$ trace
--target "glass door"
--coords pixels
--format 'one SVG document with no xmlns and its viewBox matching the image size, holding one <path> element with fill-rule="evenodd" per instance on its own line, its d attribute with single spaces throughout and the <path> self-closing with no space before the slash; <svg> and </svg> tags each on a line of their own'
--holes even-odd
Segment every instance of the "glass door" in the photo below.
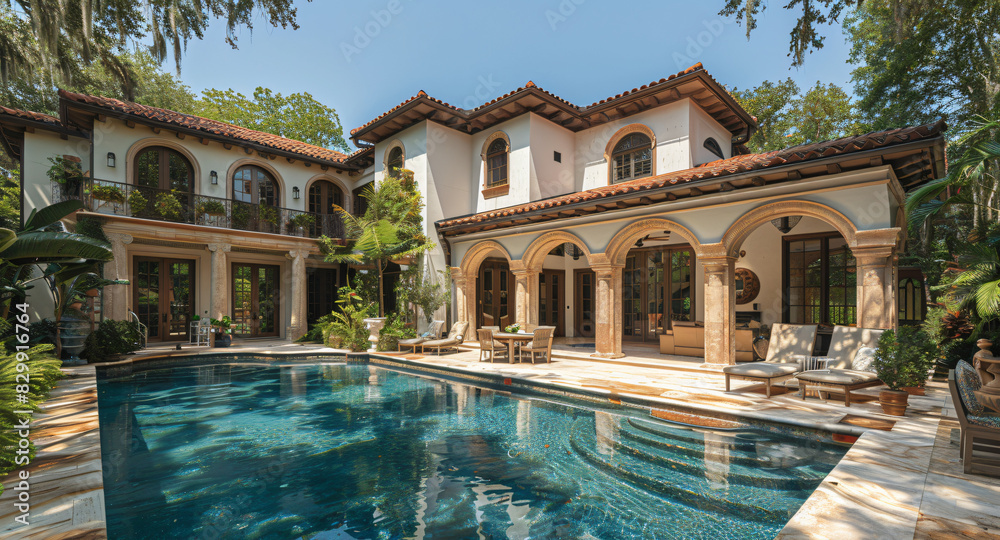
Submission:
<svg viewBox="0 0 1000 540">
<path fill-rule="evenodd" d="M 565 336 L 563 310 L 562 306 L 564 294 L 565 270 L 543 270 L 539 275 L 539 326 L 556 326 L 555 335 L 559 337 Z"/>
<path fill-rule="evenodd" d="M 643 336 L 643 303 L 642 298 L 643 272 L 640 265 L 642 253 L 628 255 L 623 272 L 622 280 L 623 328 L 623 339 L 641 340 Z"/>
<path fill-rule="evenodd" d="M 575 289 L 575 306 L 574 315 L 575 337 L 594 337 L 596 330 L 596 322 L 594 310 L 595 300 L 595 274 L 592 270 L 577 269 L 574 277 Z"/>
<path fill-rule="evenodd" d="M 241 337 L 254 337 L 277 336 L 279 308 L 277 278 L 280 270 L 278 266 L 250 264 L 246 263 L 234 263 L 232 268 L 233 286 L 233 335 Z"/>
<path fill-rule="evenodd" d="M 633 249 L 627 258 L 623 274 L 623 338 L 648 342 L 658 340 L 658 336 L 671 328 L 672 321 L 694 321 L 693 269 L 695 261 L 693 251 L 687 247 Z"/>
<path fill-rule="evenodd" d="M 513 323 L 513 319 L 510 307 L 510 291 L 514 288 L 513 279 L 506 261 L 495 260 L 489 259 L 482 264 L 477 281 L 477 302 L 479 307 L 477 318 L 478 327 L 489 326 L 498 326 L 502 329 Z"/>
<path fill-rule="evenodd" d="M 134 261 L 135 275 L 133 290 L 133 303 L 138 319 L 148 328 L 148 340 L 152 342 L 161 341 L 187 341 L 189 336 L 190 322 L 194 307 L 194 285 L 195 261 L 188 260 L 136 257 Z"/>
</svg>

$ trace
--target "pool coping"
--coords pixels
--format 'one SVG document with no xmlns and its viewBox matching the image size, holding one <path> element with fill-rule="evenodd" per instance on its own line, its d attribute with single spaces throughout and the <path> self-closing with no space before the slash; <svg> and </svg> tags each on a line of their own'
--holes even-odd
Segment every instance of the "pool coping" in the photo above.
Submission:
<svg viewBox="0 0 1000 540">
<path fill-rule="evenodd" d="M 333 356 L 337 363 L 364 363 L 464 382 L 486 384 L 504 390 L 540 392 L 598 403 L 620 405 L 642 409 L 679 410 L 716 418 L 724 415 L 748 422 L 749 427 L 784 425 L 797 434 L 824 432 L 858 437 L 847 453 L 779 533 L 777 538 L 845 538 L 862 534 L 868 537 L 914 538 L 924 486 L 930 470 L 930 457 L 941 416 L 941 407 L 907 424 L 919 427 L 901 432 L 873 430 L 841 424 L 812 423 L 796 421 L 778 422 L 753 411 L 737 414 L 672 399 L 538 381 L 521 377 L 468 371 L 448 366 L 430 366 L 398 357 L 372 353 L 215 351 L 211 353 L 147 356 L 67 369 L 75 371 L 74 381 L 90 387 L 94 399 L 62 419 L 65 424 L 96 422 L 97 408 L 96 384 L 99 379 L 113 378 L 147 370 L 180 365 L 235 364 L 235 357 L 254 355 L 278 362 L 294 360 L 298 363 L 322 363 Z M 84 533 L 90 538 L 107 538 L 98 425 L 94 430 L 97 439 L 88 452 L 96 452 L 96 485 L 81 485 L 74 491 L 59 494 L 61 502 L 52 514 L 54 522 L 62 516 L 58 523 L 32 522 L 32 527 L 66 527 L 66 515 L 71 516 L 72 533 Z M 57 387 L 45 405 L 47 415 L 60 416 L 61 404 L 72 409 L 73 403 L 49 403 L 59 399 Z M 55 475 L 74 465 L 57 462 L 49 474 Z M 47 448 L 39 447 L 39 455 L 46 453 L 45 459 L 36 458 L 33 463 L 50 459 Z M 78 524 L 74 513 L 80 505 L 80 518 L 94 517 Z M 28 537 L 48 538 L 47 533 L 40 536 L 33 530 Z M 0 498 L 0 505 L 13 490 L 9 489 Z M 94 498 L 100 501 L 99 508 L 93 509 Z M 88 506 L 101 515 L 85 512 Z"/>
</svg>

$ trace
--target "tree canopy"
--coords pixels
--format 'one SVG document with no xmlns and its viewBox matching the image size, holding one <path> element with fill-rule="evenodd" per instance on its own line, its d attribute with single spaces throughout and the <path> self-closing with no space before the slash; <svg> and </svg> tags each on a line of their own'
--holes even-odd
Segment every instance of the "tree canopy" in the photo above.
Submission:
<svg viewBox="0 0 1000 540">
<path fill-rule="evenodd" d="M 339 117 L 334 109 L 319 102 L 308 92 L 290 94 L 286 96 L 258 86 L 250 98 L 231 89 L 223 90 L 211 89 L 203 91 L 203 98 L 197 101 L 195 114 L 270 133 L 324 147 L 348 151 Z"/>
<path fill-rule="evenodd" d="M 733 95 L 746 110 L 757 118 L 759 128 L 747 144 L 752 152 L 765 152 L 802 144 L 838 138 L 867 131 L 868 127 L 864 122 L 849 95 L 841 88 L 833 84 L 818 83 L 803 94 L 795 83 L 789 78 L 777 83 L 766 81 L 757 86 L 747 90 L 734 89 Z"/>
</svg>

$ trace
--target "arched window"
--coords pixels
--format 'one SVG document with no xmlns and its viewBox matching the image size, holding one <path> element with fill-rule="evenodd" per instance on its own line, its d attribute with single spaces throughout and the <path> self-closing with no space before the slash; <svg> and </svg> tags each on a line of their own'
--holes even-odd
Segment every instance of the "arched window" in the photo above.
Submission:
<svg viewBox="0 0 1000 540">
<path fill-rule="evenodd" d="M 400 146 L 394 146 L 389 152 L 386 163 L 387 174 L 393 175 L 397 173 L 398 170 L 403 169 L 404 165 L 404 161 L 403 148 Z"/>
<path fill-rule="evenodd" d="M 343 191 L 335 184 L 329 181 L 324 180 L 320 180 L 315 182 L 310 186 L 308 196 L 308 211 L 314 213 L 326 215 L 335 214 L 334 205 L 343 207 Z"/>
<path fill-rule="evenodd" d="M 140 151 L 136 156 L 134 164 L 134 183 L 138 186 L 166 190 L 173 190 L 183 193 L 192 193 L 194 186 L 194 177 L 192 164 L 178 151 L 169 148 L 157 146 L 151 146 Z"/>
<path fill-rule="evenodd" d="M 233 176 L 233 200 L 245 203 L 273 206 L 278 206 L 279 192 L 277 184 L 270 174 L 262 168 L 251 165 L 244 165 L 236 170 Z"/>
<path fill-rule="evenodd" d="M 632 133 L 620 139 L 613 149 L 611 157 L 612 161 L 612 183 L 616 183 L 652 175 L 652 144 L 650 138 L 642 133 Z"/>
<path fill-rule="evenodd" d="M 505 138 L 498 138 L 489 145 L 486 154 L 486 166 L 487 170 L 486 183 L 486 188 L 491 188 L 508 184 L 508 163 L 509 147 Z"/>
</svg>

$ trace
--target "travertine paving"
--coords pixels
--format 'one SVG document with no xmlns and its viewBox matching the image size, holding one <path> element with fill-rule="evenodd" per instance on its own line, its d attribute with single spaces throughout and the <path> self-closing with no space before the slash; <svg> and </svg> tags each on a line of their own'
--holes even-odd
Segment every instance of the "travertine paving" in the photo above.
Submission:
<svg viewBox="0 0 1000 540">
<path fill-rule="evenodd" d="M 836 395 L 827 400 L 811 394 L 804 400 L 792 391 L 767 400 L 760 384 L 736 382 L 731 393 L 725 392 L 722 374 L 699 364 L 696 359 L 663 356 L 644 350 L 620 360 L 591 360 L 585 351 L 560 350 L 551 364 L 514 364 L 479 362 L 479 351 L 472 345 L 461 352 L 437 356 L 398 354 L 379 355 L 383 359 L 419 369 L 448 370 L 457 375 L 501 377 L 606 396 L 608 400 L 641 402 L 653 408 L 775 421 L 810 429 L 826 429 L 859 436 L 852 448 L 780 534 L 779 538 L 996 538 L 1000 533 L 1000 479 L 962 473 L 958 460 L 957 425 L 945 384 L 930 383 L 925 396 L 912 396 L 906 418 L 886 417 L 873 397 L 879 389 L 859 391 L 861 398 L 848 409 Z M 33 506 L 31 538 L 103 538 L 103 494 L 100 481 L 100 455 L 93 367 L 75 368 L 76 377 L 63 382 L 46 405 L 46 415 L 36 415 L 39 455 L 31 469 L 38 469 L 37 506 Z M 164 348 L 146 350 L 128 360 L 140 365 L 144 358 L 185 356 L 217 352 L 270 354 L 343 353 L 316 345 L 301 345 L 280 341 L 246 341 L 226 350 L 198 348 L 176 351 Z M 3 526 L 0 537 L 10 535 L 9 492 L 0 497 Z"/>
</svg>

